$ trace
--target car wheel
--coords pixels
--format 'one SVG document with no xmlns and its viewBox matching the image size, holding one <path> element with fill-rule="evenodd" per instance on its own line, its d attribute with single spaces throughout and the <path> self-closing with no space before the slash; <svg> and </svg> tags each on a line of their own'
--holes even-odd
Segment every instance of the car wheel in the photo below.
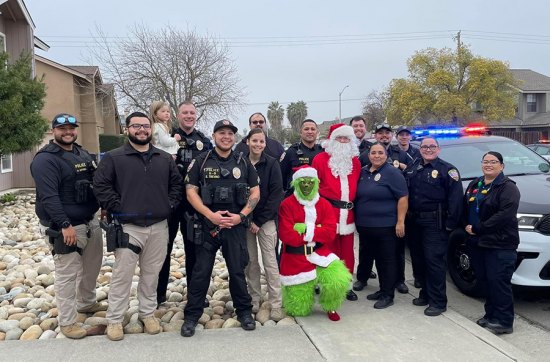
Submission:
<svg viewBox="0 0 550 362">
<path fill-rule="evenodd" d="M 451 278 L 459 290 L 463 293 L 470 296 L 477 297 L 483 296 L 483 288 L 477 280 L 474 269 L 469 249 L 467 248 L 465 236 L 459 235 L 450 238 L 448 254 L 448 268 Z"/>
</svg>

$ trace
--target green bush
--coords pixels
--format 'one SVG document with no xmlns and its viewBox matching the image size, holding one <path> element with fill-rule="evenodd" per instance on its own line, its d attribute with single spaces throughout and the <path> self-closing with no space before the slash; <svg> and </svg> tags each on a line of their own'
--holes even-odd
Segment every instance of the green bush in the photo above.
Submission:
<svg viewBox="0 0 550 362">
<path fill-rule="evenodd" d="M 123 145 L 126 139 L 126 135 L 106 135 L 100 134 L 99 137 L 100 151 L 101 153 L 110 151 L 119 147 Z"/>
<path fill-rule="evenodd" d="M 0 203 L 6 203 L 13 202 L 15 201 L 17 197 L 16 195 L 11 193 L 8 193 L 1 196 L 0 197 Z"/>
</svg>

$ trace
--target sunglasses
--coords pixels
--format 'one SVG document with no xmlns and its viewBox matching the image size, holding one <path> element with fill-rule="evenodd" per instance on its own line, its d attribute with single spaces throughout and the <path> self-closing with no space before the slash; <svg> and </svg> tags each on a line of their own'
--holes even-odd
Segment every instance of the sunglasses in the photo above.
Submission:
<svg viewBox="0 0 550 362">
<path fill-rule="evenodd" d="M 252 121 L 251 123 L 255 125 L 263 124 L 266 122 L 264 121 Z"/>
<path fill-rule="evenodd" d="M 68 116 L 63 116 L 61 117 L 57 117 L 56 119 L 56 123 L 59 124 L 63 124 L 67 123 L 72 124 L 76 124 L 76 118 L 71 116 L 67 117 Z"/>
</svg>

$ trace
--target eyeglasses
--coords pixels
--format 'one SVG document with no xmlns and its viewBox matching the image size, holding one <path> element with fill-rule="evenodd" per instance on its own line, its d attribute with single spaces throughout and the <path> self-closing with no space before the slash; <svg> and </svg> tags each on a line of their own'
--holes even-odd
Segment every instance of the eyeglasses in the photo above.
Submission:
<svg viewBox="0 0 550 362">
<path fill-rule="evenodd" d="M 500 164 L 500 161 L 496 160 L 484 160 L 480 162 L 484 165 L 495 165 Z"/>
<path fill-rule="evenodd" d="M 421 148 L 419 149 L 424 150 L 429 150 L 433 151 L 437 149 L 439 147 L 436 145 L 423 145 L 419 147 Z"/>
<path fill-rule="evenodd" d="M 259 121 L 252 121 L 250 122 L 254 125 L 260 125 L 265 123 L 265 121 L 261 120 Z"/>
<path fill-rule="evenodd" d="M 140 130 L 138 129 L 142 128 L 146 130 L 151 128 L 150 124 L 133 124 L 131 125 L 127 126 L 133 128 L 135 130 Z"/>
<path fill-rule="evenodd" d="M 76 124 L 76 118 L 71 116 L 62 116 L 56 118 L 56 123 L 61 124 L 69 123 L 70 124 Z"/>
</svg>

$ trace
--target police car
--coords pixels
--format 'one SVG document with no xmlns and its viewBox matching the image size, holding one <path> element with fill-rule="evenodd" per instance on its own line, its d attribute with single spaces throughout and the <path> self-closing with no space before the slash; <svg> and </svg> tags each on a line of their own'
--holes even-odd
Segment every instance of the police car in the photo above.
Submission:
<svg viewBox="0 0 550 362">
<path fill-rule="evenodd" d="M 534 151 L 543 157 L 548 160 L 550 160 L 550 142 L 547 140 L 539 140 L 538 143 L 532 144 L 527 145 L 527 147 Z"/>
<path fill-rule="evenodd" d="M 512 281 L 514 285 L 549 287 L 550 281 L 550 162 L 519 142 L 504 137 L 487 135 L 483 126 L 473 126 L 460 128 L 426 128 L 413 130 L 414 143 L 419 143 L 421 138 L 430 135 L 437 139 L 441 147 L 439 157 L 451 163 L 459 169 L 465 189 L 471 180 L 482 175 L 480 162 L 486 151 L 497 151 L 503 155 L 505 166 L 504 173 L 516 182 L 521 194 L 520 203 L 517 216 L 519 224 L 520 241 L 516 266 Z M 449 247 L 448 260 L 449 273 L 454 283 L 463 293 L 473 296 L 482 295 L 481 285 L 477 283 L 470 256 L 464 240 L 452 240 Z"/>
</svg>

